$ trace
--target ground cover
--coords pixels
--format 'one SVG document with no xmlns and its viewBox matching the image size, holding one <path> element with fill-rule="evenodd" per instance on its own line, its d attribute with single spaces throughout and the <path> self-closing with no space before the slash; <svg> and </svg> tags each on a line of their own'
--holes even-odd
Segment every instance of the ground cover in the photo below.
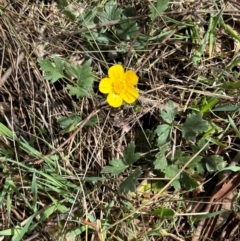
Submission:
<svg viewBox="0 0 240 241">
<path fill-rule="evenodd" d="M 0 108 L 1 112 L 0 131 L 0 166 L 1 170 L 0 195 L 1 218 L 0 225 L 0 240 L 148 240 L 192 240 L 239 240 L 239 223 L 238 188 L 240 181 L 239 152 L 240 122 L 239 113 L 240 107 L 239 54 L 240 40 L 239 3 L 232 1 L 170 1 L 166 0 L 148 1 L 127 1 L 99 0 L 19 1 L 1 0 L 0 5 L 0 42 L 1 46 L 0 85 Z"/>
</svg>

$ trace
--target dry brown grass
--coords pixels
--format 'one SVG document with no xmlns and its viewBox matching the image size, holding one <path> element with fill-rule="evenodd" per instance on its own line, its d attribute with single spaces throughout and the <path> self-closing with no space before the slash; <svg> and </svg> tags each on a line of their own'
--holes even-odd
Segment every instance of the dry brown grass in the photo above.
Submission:
<svg viewBox="0 0 240 241">
<path fill-rule="evenodd" d="M 144 196 L 134 196 L 120 195 L 117 191 L 120 180 L 112 178 L 97 185 L 84 182 L 85 176 L 100 177 L 102 168 L 107 165 L 109 160 L 122 157 L 122 152 L 129 142 L 134 140 L 139 131 L 154 130 L 159 121 L 159 110 L 167 100 L 172 100 L 179 109 L 179 125 L 186 117 L 185 110 L 195 102 L 200 103 L 204 96 L 215 95 L 211 93 L 218 88 L 214 84 L 214 74 L 226 66 L 239 51 L 239 43 L 225 33 L 217 32 L 217 45 L 214 52 L 210 57 L 206 49 L 204 60 L 188 68 L 184 68 L 193 55 L 195 44 L 186 42 L 182 39 L 172 38 L 173 34 L 179 37 L 185 34 L 178 25 L 162 17 L 152 25 L 148 22 L 148 1 L 136 2 L 128 1 L 143 18 L 139 18 L 140 34 L 149 36 L 149 26 L 151 26 L 153 36 L 168 30 L 173 32 L 149 45 L 147 49 L 131 52 L 134 40 L 129 43 L 129 52 L 124 56 L 119 55 L 119 61 L 124 61 L 126 67 L 135 68 L 140 76 L 139 88 L 142 93 L 139 101 L 141 108 L 137 111 L 128 105 L 119 110 L 112 110 L 103 100 L 100 104 L 98 95 L 78 100 L 71 97 L 67 92 L 63 81 L 52 84 L 44 80 L 37 59 L 56 55 L 66 58 L 72 63 L 82 63 L 86 56 L 92 59 L 92 67 L 96 74 L 95 92 L 97 93 L 98 80 L 105 75 L 110 62 L 109 55 L 119 47 L 111 46 L 101 49 L 101 45 L 97 45 L 98 51 L 89 48 L 89 44 L 77 30 L 87 30 L 81 26 L 68 20 L 65 15 L 60 13 L 54 1 L 48 1 L 45 5 L 40 1 L 1 0 L 0 5 L 1 10 L 0 25 L 0 51 L 1 55 L 0 74 L 0 105 L 3 122 L 20 137 L 21 136 L 43 155 L 49 156 L 56 152 L 60 156 L 56 165 L 74 173 L 74 177 L 65 173 L 61 177 L 83 187 L 82 193 L 72 193 L 77 203 L 63 202 L 70 210 L 62 216 L 57 211 L 25 236 L 23 240 L 58 240 L 78 227 L 79 223 L 90 227 L 83 237 L 79 237 L 75 240 L 103 240 L 100 231 L 101 220 L 106 218 L 106 206 L 114 199 L 114 205 L 108 218 L 108 223 L 111 234 L 107 240 L 116 240 L 121 237 L 125 240 L 131 240 L 127 229 L 130 225 L 123 217 L 143 205 L 143 215 L 138 214 L 132 221 L 133 229 L 137 227 L 136 236 L 141 240 L 191 240 L 193 233 L 186 218 L 180 216 L 173 227 L 168 230 L 169 221 L 164 221 L 163 237 L 147 236 L 147 232 L 160 221 L 152 212 L 152 208 L 166 203 L 175 210 L 185 212 L 200 212 L 190 208 L 190 199 L 203 193 L 192 193 L 185 196 L 180 194 L 165 193 L 148 207 L 144 207 L 144 199 L 149 200 L 155 194 L 149 193 Z M 32 193 L 23 187 L 31 185 L 32 173 L 22 170 L 16 165 L 2 161 L 2 170 L 0 187 L 4 187 L 5 180 L 10 174 L 21 195 L 11 195 L 10 218 L 7 213 L 6 200 L 1 203 L 2 216 L 0 230 L 5 230 L 25 221 L 33 212 L 19 196 L 23 195 L 31 203 L 34 197 Z M 168 11 L 164 15 L 182 23 L 194 16 L 199 24 L 201 31 L 205 31 L 208 18 L 204 11 L 216 13 L 216 8 L 209 1 L 188 2 L 172 3 Z M 60 134 L 61 130 L 56 121 L 61 116 L 69 116 L 72 112 L 80 114 L 85 123 L 96 112 L 99 119 L 98 124 L 92 127 L 80 126 L 74 134 Z M 44 163 L 43 157 L 35 158 L 18 148 L 15 144 L 2 138 L 1 145 L 11 151 L 16 160 L 32 168 L 42 170 Z M 239 148 L 239 139 L 233 132 L 232 136 L 227 135 L 223 142 L 236 149 L 216 147 L 209 152 L 221 154 L 230 163 Z M 229 1 L 223 15 L 238 34 L 239 29 L 238 10 L 239 5 Z M 60 193 L 44 193 L 44 188 L 38 192 L 39 213 L 43 213 L 52 202 L 50 195 L 59 200 L 64 201 Z M 227 93 L 219 94 L 219 105 L 239 102 L 239 93 Z M 225 229 L 229 228 L 233 238 L 224 240 L 238 240 L 238 217 L 232 213 L 235 222 L 232 229 L 230 220 Z M 148 161 L 143 159 L 141 164 L 145 172 L 144 178 L 151 178 L 152 166 Z M 176 147 L 189 150 L 192 143 L 184 143 L 174 135 Z M 186 210 L 178 210 L 176 200 L 186 197 L 184 206 Z M 72 3 L 79 12 L 89 7 L 84 0 L 82 4 Z M 200 75 L 211 81 L 205 83 L 197 81 Z M 97 218 L 98 224 L 88 219 L 90 213 Z M 238 128 L 240 123 L 239 113 L 234 120 Z M 218 230 L 214 234 L 218 239 L 222 233 Z M 126 1 L 119 1 L 119 6 L 126 6 Z M 224 4 L 221 0 L 216 2 L 219 7 Z M 0 237 L 2 241 L 12 239 L 7 237 Z M 200 177 L 202 184 L 208 177 Z M 222 122 L 220 127 L 225 128 L 227 124 Z M 215 195 L 209 191 L 208 197 Z M 116 225 L 121 218 L 122 224 Z M 97 4 L 96 0 L 89 4 Z M 131 208 L 126 203 L 132 204 Z M 157 151 L 153 148 L 153 154 Z M 79 220 L 75 224 L 73 220 Z M 61 234 L 59 227 L 63 229 Z"/>
</svg>

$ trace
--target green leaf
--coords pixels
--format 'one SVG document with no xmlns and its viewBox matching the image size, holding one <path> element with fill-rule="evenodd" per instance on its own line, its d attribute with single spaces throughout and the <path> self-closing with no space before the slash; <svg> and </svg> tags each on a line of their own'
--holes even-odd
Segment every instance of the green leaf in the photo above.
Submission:
<svg viewBox="0 0 240 241">
<path fill-rule="evenodd" d="M 132 21 L 128 20 L 129 21 L 123 20 L 123 23 L 120 24 L 120 28 L 117 28 L 116 30 L 117 36 L 118 36 L 122 39 L 127 41 L 130 40 L 134 39 L 134 36 L 135 38 L 137 31 L 138 33 L 138 29 L 139 29 L 136 21 Z"/>
<path fill-rule="evenodd" d="M 214 98 L 212 98 L 208 100 L 205 100 L 205 102 L 201 109 L 200 110 L 201 113 L 204 113 L 208 111 L 214 106 L 218 103 L 218 99 Z"/>
<path fill-rule="evenodd" d="M 234 122 L 234 121 L 228 114 L 228 117 L 229 123 L 235 132 L 238 137 L 239 139 L 240 137 L 240 133 L 238 129 L 238 128 Z"/>
<path fill-rule="evenodd" d="M 178 174 L 179 170 L 178 166 L 173 164 L 168 166 L 167 166 L 164 172 L 165 172 L 165 177 L 168 178 L 172 179 L 173 178 Z M 179 177 L 172 183 L 172 185 L 176 190 L 180 189 Z"/>
<path fill-rule="evenodd" d="M 40 68 L 43 72 L 44 70 L 44 77 L 46 80 L 50 80 L 53 83 L 60 79 L 60 78 L 64 78 L 65 76 L 63 72 L 65 63 L 65 61 L 56 56 L 53 57 L 53 61 L 52 63 L 49 59 L 45 59 L 39 60 L 38 61 L 40 65 Z"/>
<path fill-rule="evenodd" d="M 232 82 L 228 81 L 228 82 L 223 83 L 220 87 L 224 89 L 230 90 L 233 89 L 235 90 L 240 89 L 240 82 L 239 81 L 237 82 Z"/>
<path fill-rule="evenodd" d="M 91 10 L 83 12 L 79 17 L 79 20 L 82 26 L 87 27 L 87 26 L 95 24 L 96 11 L 96 7 L 93 7 Z M 96 31 L 91 30 L 91 34 L 92 32 L 93 31 L 95 34 L 95 32 Z"/>
<path fill-rule="evenodd" d="M 131 174 L 120 184 L 119 188 L 119 192 L 122 193 L 134 192 L 136 190 L 136 186 L 138 183 L 137 179 L 142 173 L 142 171 L 140 167 L 137 167 L 135 171 Z"/>
<path fill-rule="evenodd" d="M 212 57 L 215 49 L 216 42 L 216 38 L 217 34 L 216 33 L 217 29 L 217 25 L 218 25 L 220 20 L 222 17 L 222 13 L 223 9 L 221 9 L 217 15 L 213 17 L 212 25 L 210 30 L 209 37 L 209 56 Z"/>
<path fill-rule="evenodd" d="M 197 143 L 197 145 L 192 145 L 191 148 L 193 152 L 193 153 L 197 153 L 199 151 L 205 146 L 206 142 L 205 138 L 201 138 Z M 206 151 L 208 149 L 209 145 L 207 143 L 206 147 L 201 151 Z"/>
<path fill-rule="evenodd" d="M 151 14 L 149 15 L 151 19 L 151 20 L 155 20 L 156 16 L 157 17 L 159 13 L 163 12 L 168 8 L 169 0 L 157 0 L 157 4 L 154 6 L 153 4 L 149 4 L 149 6 Z"/>
<path fill-rule="evenodd" d="M 113 20 L 117 20 L 121 19 L 121 16 L 120 16 L 122 12 L 122 9 L 118 8 L 118 6 L 116 2 L 114 1 L 110 1 L 106 3 L 105 7 L 105 11 L 100 13 L 98 13 L 98 16 L 101 22 L 107 22 Z"/>
<path fill-rule="evenodd" d="M 109 173 L 113 175 L 117 175 L 122 172 L 127 168 L 128 168 L 128 164 L 127 166 L 121 159 L 114 159 L 110 161 L 110 165 L 112 166 L 106 166 L 102 169 L 101 173 Z"/>
<path fill-rule="evenodd" d="M 174 120 L 174 119 L 176 116 L 178 112 L 178 110 L 174 105 L 172 101 L 168 101 L 164 106 L 160 113 L 160 115 L 163 119 L 163 120 L 169 124 L 171 124 Z"/>
<path fill-rule="evenodd" d="M 205 159 L 206 167 L 209 172 L 212 172 L 221 171 L 227 164 L 226 160 L 225 162 L 222 156 L 217 155 L 213 155 L 211 156 L 210 156 Z"/>
<path fill-rule="evenodd" d="M 192 217 L 193 221 L 196 222 L 200 221 L 201 220 L 206 220 L 206 219 L 214 217 L 221 214 L 225 212 L 228 212 L 228 210 L 221 210 L 216 212 L 210 213 L 209 213 L 197 216 Z"/>
<path fill-rule="evenodd" d="M 196 135 L 199 133 L 201 133 L 208 130 L 208 122 L 202 119 L 202 114 L 198 113 L 199 114 L 192 114 L 188 115 L 188 116 L 184 124 L 183 123 L 182 133 L 183 137 L 189 140 L 195 141 L 196 139 Z"/>
<path fill-rule="evenodd" d="M 72 12 L 72 11 L 69 10 L 68 7 L 69 4 L 67 0 L 59 0 L 58 3 L 58 5 L 57 5 L 61 12 L 66 16 L 72 21 L 73 21 L 77 18 L 76 17 Z"/>
<path fill-rule="evenodd" d="M 135 144 L 136 143 L 132 142 L 124 149 L 123 154 L 125 162 L 129 165 L 131 165 L 139 159 L 139 153 L 135 153 Z"/>
<path fill-rule="evenodd" d="M 86 89 L 78 87 L 75 87 L 71 85 L 67 85 L 67 87 L 66 87 L 68 90 L 70 95 L 72 96 L 76 95 L 76 97 L 81 98 L 85 96 L 88 96 L 89 94 L 89 93 Z"/>
<path fill-rule="evenodd" d="M 160 147 L 160 149 L 157 155 L 156 156 L 156 160 L 154 162 L 154 169 L 164 171 L 168 164 L 167 161 L 165 154 L 165 153 L 167 149 L 167 145 L 163 145 L 165 146 Z"/>
<path fill-rule="evenodd" d="M 9 128 L 4 125 L 5 124 L 0 123 L 0 133 L 7 137 L 11 139 L 14 137 L 15 137 L 15 135 Z"/>
<path fill-rule="evenodd" d="M 175 218 L 175 213 L 172 209 L 166 208 L 158 208 L 154 210 L 153 209 L 153 213 L 156 213 L 154 214 L 161 216 L 159 217 L 165 218 L 169 220 L 173 220 L 174 216 Z"/>
<path fill-rule="evenodd" d="M 126 6 L 122 12 L 123 15 L 128 18 L 130 17 L 134 17 L 137 16 L 135 11 L 133 7 L 129 5 L 127 6 Z"/>
<path fill-rule="evenodd" d="M 58 119 L 57 122 L 60 126 L 63 129 L 68 128 L 72 125 L 76 125 L 79 124 L 80 120 L 81 122 L 81 117 L 75 113 L 72 113 L 69 117 L 63 116 Z"/>
<path fill-rule="evenodd" d="M 218 112 L 222 111 L 221 112 L 227 111 L 225 112 L 233 112 L 240 111 L 240 106 L 238 105 L 234 105 L 236 106 L 220 106 L 213 109 L 212 111 L 216 112 L 220 111 Z"/>
<path fill-rule="evenodd" d="M 103 116 L 101 115 L 95 115 L 93 116 L 87 121 L 86 126 L 95 126 L 95 125 L 103 122 Z"/>
<path fill-rule="evenodd" d="M 226 167 L 221 170 L 222 171 L 230 171 L 228 170 L 235 172 L 239 172 L 240 171 L 240 167 L 238 166 L 228 166 L 230 167 Z"/>
<path fill-rule="evenodd" d="M 17 226 L 16 229 L 14 227 L 14 232 L 13 232 L 14 234 L 11 240 L 14 241 L 21 241 L 25 234 L 26 233 L 28 232 L 30 224 L 31 224 L 35 216 L 36 215 L 33 215 L 29 217 L 25 225 L 19 229 Z"/>
<path fill-rule="evenodd" d="M 203 162 L 203 158 L 202 156 L 199 156 L 195 157 L 193 161 L 190 163 L 188 167 L 190 168 L 194 168 L 198 174 L 204 174 L 205 170 L 205 166 Z"/>
<path fill-rule="evenodd" d="M 155 133 L 158 135 L 157 142 L 160 147 L 161 146 L 165 144 L 168 138 L 170 131 L 170 126 L 166 124 L 161 124 L 163 125 L 158 125 L 156 131 L 155 129 Z"/>
<path fill-rule="evenodd" d="M 180 181 L 185 189 L 187 190 L 191 190 L 197 188 L 199 186 L 196 180 L 191 177 L 185 172 L 181 173 L 180 177 Z"/>
<path fill-rule="evenodd" d="M 77 86 L 67 85 L 67 89 L 69 90 L 69 94 L 71 95 L 75 95 L 79 98 L 86 96 L 89 97 L 93 87 L 94 77 L 91 66 L 91 60 L 87 60 L 81 67 L 80 65 L 72 66 L 69 64 L 67 64 L 66 72 L 71 76 L 77 79 Z"/>
<path fill-rule="evenodd" d="M 156 155 L 156 160 L 154 162 L 154 169 L 164 171 L 168 164 L 167 161 L 165 154 L 163 154 L 159 152 L 157 156 Z"/>
</svg>

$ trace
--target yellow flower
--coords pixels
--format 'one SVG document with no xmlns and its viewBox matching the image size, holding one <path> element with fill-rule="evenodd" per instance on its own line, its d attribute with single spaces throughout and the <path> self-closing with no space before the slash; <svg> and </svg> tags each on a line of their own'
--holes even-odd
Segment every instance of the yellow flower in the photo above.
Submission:
<svg viewBox="0 0 240 241">
<path fill-rule="evenodd" d="M 136 101 L 139 95 L 138 89 L 134 88 L 134 87 L 138 82 L 138 77 L 134 71 L 132 70 L 127 70 L 125 73 L 122 65 L 115 65 L 111 67 L 110 67 L 108 71 L 108 77 L 101 79 L 99 86 L 99 90 L 104 94 L 108 94 L 107 99 L 108 104 L 113 107 L 119 107 L 123 104 L 123 100 L 124 101 L 129 104 L 130 104 Z"/>
</svg>

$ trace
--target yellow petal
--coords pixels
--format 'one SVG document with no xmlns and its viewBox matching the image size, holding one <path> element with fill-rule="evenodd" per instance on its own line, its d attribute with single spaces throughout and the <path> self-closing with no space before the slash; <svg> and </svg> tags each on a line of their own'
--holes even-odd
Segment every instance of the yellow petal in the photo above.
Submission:
<svg viewBox="0 0 240 241">
<path fill-rule="evenodd" d="M 123 101 L 123 99 L 121 95 L 117 95 L 113 93 L 109 93 L 111 94 L 108 94 L 107 99 L 108 104 L 111 106 L 117 108 L 115 107 L 120 107 L 122 105 Z"/>
<path fill-rule="evenodd" d="M 101 93 L 106 94 L 111 93 L 112 91 L 112 85 L 113 81 L 109 78 L 105 78 L 101 79 L 101 80 L 99 84 L 99 89 Z"/>
<path fill-rule="evenodd" d="M 132 86 L 132 85 L 136 85 L 138 82 L 138 77 L 134 71 L 133 70 L 129 70 L 124 73 L 124 74 L 126 81 L 127 85 Z"/>
<path fill-rule="evenodd" d="M 108 71 L 108 75 L 110 79 L 114 81 L 123 79 L 124 77 L 124 69 L 122 65 L 115 65 L 111 67 L 110 67 Z"/>
<path fill-rule="evenodd" d="M 125 91 L 125 93 L 124 91 L 121 95 L 123 99 L 126 103 L 130 104 L 134 102 L 135 102 L 139 95 L 139 94 L 138 90 L 131 86 L 128 86 Z"/>
</svg>

